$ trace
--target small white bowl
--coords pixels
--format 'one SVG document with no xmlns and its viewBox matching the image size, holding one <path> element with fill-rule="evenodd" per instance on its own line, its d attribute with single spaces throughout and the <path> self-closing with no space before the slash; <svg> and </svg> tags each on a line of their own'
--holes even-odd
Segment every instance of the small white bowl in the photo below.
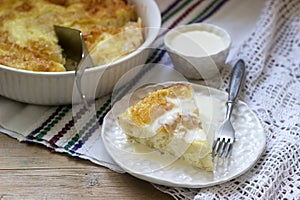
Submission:
<svg viewBox="0 0 300 200">
<path fill-rule="evenodd" d="M 0 95 L 4 96 L 11 99 L 31 104 L 48 105 L 53 105 L 70 104 L 74 103 L 73 93 L 75 72 L 73 71 L 59 72 L 37 72 L 22 70 L 0 65 Z M 86 96 L 97 98 L 109 93 L 113 90 L 114 86 L 124 73 L 137 66 L 145 63 L 150 52 L 149 49 L 152 43 L 158 35 L 161 25 L 161 17 L 160 12 L 155 0 L 139 1 L 141 0 L 131 0 L 130 2 L 136 6 L 138 16 L 141 17 L 142 21 L 145 26 L 145 41 L 137 50 L 122 58 L 108 65 L 97 66 L 92 68 L 86 69 L 82 82 L 82 88 Z"/>
<path fill-rule="evenodd" d="M 220 71 L 224 65 L 229 52 L 230 47 L 231 43 L 231 38 L 227 31 L 217 26 L 211 24 L 203 23 L 197 23 L 193 24 L 180 26 L 176 28 L 171 30 L 165 35 L 164 40 L 165 47 L 168 52 L 176 70 L 184 75 L 187 79 L 202 79 L 206 80 L 214 78 L 220 74 Z"/>
</svg>

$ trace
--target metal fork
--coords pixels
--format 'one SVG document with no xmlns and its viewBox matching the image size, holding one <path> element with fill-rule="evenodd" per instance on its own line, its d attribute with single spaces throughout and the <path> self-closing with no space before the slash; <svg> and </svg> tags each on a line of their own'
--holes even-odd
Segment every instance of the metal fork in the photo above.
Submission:
<svg viewBox="0 0 300 200">
<path fill-rule="evenodd" d="M 231 115 L 233 108 L 235 104 L 240 91 L 241 86 L 245 76 L 245 64 L 243 60 L 238 60 L 233 69 L 230 82 L 229 87 L 228 99 L 226 105 L 227 105 L 227 109 L 224 121 L 220 127 L 218 134 L 216 134 L 214 142 L 213 147 L 214 156 L 220 155 L 218 156 L 221 157 L 225 154 L 225 159 L 229 154 L 232 148 L 233 144 L 235 140 L 235 131 L 230 120 Z"/>
<path fill-rule="evenodd" d="M 88 102 L 85 95 L 82 90 L 82 86 L 81 81 L 83 74 L 86 68 L 95 66 L 86 47 L 83 39 L 82 32 L 79 30 L 61 26 L 54 25 L 54 29 L 59 41 L 59 43 L 63 49 L 68 61 L 69 61 L 71 62 L 70 66 L 66 66 L 66 67 L 68 71 L 73 70 L 75 70 L 75 80 L 77 89 L 79 93 L 80 97 L 86 108 L 88 108 Z"/>
</svg>

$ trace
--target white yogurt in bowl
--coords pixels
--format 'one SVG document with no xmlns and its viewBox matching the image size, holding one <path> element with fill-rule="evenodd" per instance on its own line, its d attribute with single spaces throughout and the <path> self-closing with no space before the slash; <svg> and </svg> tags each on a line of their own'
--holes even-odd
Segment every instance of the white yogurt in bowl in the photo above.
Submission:
<svg viewBox="0 0 300 200">
<path fill-rule="evenodd" d="M 197 23 L 195 24 L 185 25 L 171 30 L 167 33 L 164 39 L 165 46 L 172 60 L 175 69 L 184 75 L 187 79 L 210 79 L 215 77 L 219 75 L 219 71 L 225 63 L 227 56 L 229 52 L 231 41 L 230 35 L 224 30 L 214 25 L 205 23 Z"/>
<path fill-rule="evenodd" d="M 212 33 L 205 31 L 200 31 L 197 30 L 193 31 L 188 31 L 181 34 L 176 35 L 170 43 L 173 48 L 180 53 L 181 53 L 188 56 L 203 56 L 215 54 L 221 51 L 225 48 L 225 44 L 222 39 L 222 38 L 213 33 Z"/>
</svg>

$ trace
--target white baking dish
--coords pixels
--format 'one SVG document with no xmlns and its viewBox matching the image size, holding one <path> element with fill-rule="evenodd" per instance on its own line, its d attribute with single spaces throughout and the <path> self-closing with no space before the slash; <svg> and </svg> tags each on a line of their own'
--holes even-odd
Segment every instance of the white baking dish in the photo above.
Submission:
<svg viewBox="0 0 300 200">
<path fill-rule="evenodd" d="M 71 104 L 72 100 L 74 83 L 74 71 L 60 72 L 35 72 L 17 69 L 1 65 L 0 66 L 0 95 L 1 95 L 14 100 L 32 104 L 49 105 Z M 82 81 L 83 87 L 83 91 L 88 95 L 96 98 L 106 94 L 112 91 L 115 84 L 120 78 L 125 73 L 132 68 L 139 65 L 144 64 L 149 54 L 149 50 L 150 46 L 158 34 L 161 24 L 161 18 L 159 9 L 154 0 L 148 0 L 144 1 L 140 0 L 131 0 L 131 2 L 137 6 L 138 15 L 142 18 L 143 23 L 145 26 L 145 41 L 141 47 L 127 56 L 120 59 L 115 62 L 108 65 L 98 66 L 86 70 Z"/>
</svg>

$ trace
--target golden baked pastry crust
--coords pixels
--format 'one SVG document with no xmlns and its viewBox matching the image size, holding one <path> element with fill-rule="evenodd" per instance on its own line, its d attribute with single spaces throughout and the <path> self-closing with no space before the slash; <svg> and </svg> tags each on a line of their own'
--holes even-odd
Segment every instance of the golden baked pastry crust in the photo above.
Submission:
<svg viewBox="0 0 300 200">
<path fill-rule="evenodd" d="M 131 25 L 133 21 L 135 25 L 134 28 L 138 28 L 142 25 L 136 21 L 138 20 L 135 7 L 130 5 L 123 0 L 28 0 L 0 0 L 0 64 L 20 69 L 49 72 L 62 71 L 66 71 L 64 66 L 65 60 L 62 54 L 62 50 L 58 43 L 54 30 L 53 25 L 57 25 L 64 26 L 81 30 L 88 49 L 91 53 L 108 35 L 114 35 L 124 31 L 124 27 Z M 96 60 L 101 64 L 105 61 L 97 58 L 97 51 L 94 54 Z"/>
<path fill-rule="evenodd" d="M 169 87 L 155 91 L 155 92 L 150 93 L 141 100 L 135 104 L 130 107 L 130 111 L 131 115 L 133 121 L 142 126 L 146 125 L 144 124 L 149 124 L 153 122 L 153 119 L 155 119 L 160 116 L 164 113 L 172 109 L 175 105 L 172 103 L 167 101 L 167 97 L 172 98 L 178 97 L 179 98 L 190 98 L 191 96 L 191 87 L 188 85 L 181 84 L 177 84 L 170 87 Z"/>
</svg>

